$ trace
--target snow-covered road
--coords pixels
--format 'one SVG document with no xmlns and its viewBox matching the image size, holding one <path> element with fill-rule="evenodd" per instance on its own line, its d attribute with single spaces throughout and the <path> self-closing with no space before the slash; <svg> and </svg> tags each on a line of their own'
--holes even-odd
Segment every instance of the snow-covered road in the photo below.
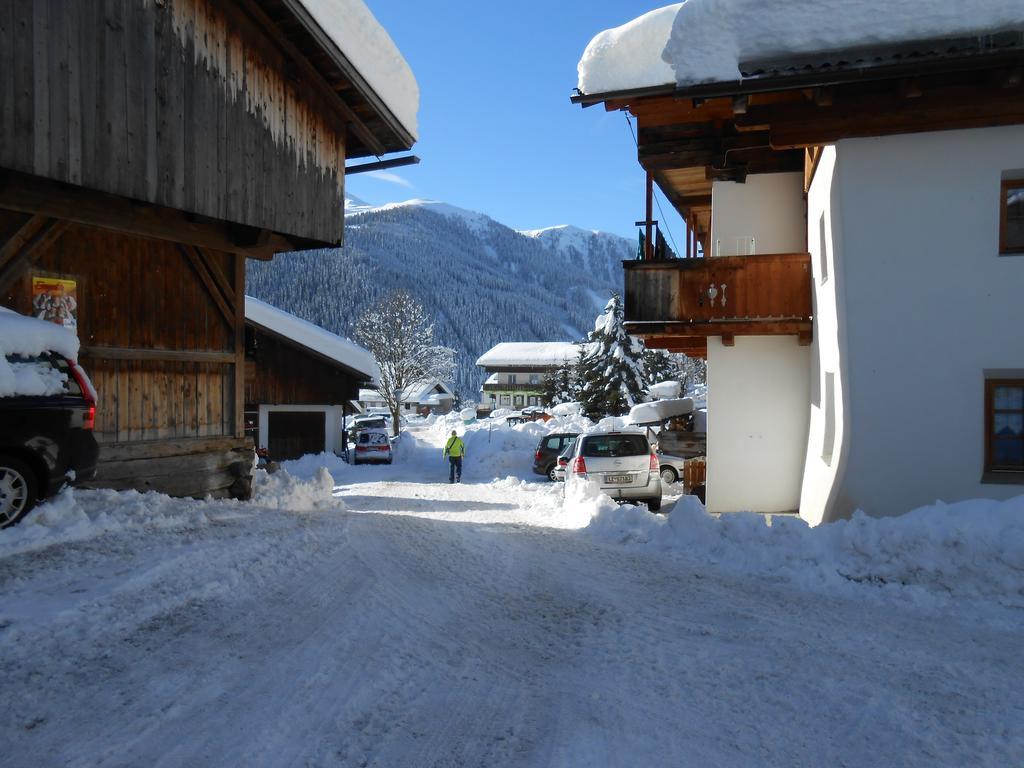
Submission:
<svg viewBox="0 0 1024 768">
<path fill-rule="evenodd" d="M 1018 615 L 963 607 L 950 615 L 894 598 L 830 596 L 734 574 L 665 553 L 607 543 L 564 524 L 559 495 L 551 485 L 510 480 L 452 485 L 424 481 L 398 466 L 360 469 L 336 488 L 348 507 L 299 512 L 232 503 L 171 502 L 163 524 L 121 529 L 0 556 L 0 734 L 4 766 L 847 766 L 1021 765 L 1024 760 L 1024 668 Z M 100 493 L 79 495 L 83 508 L 110 502 Z"/>
</svg>

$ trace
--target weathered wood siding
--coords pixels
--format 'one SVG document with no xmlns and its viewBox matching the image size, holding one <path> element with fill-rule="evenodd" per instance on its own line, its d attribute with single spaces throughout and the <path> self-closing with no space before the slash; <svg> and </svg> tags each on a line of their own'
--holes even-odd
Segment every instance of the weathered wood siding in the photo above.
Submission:
<svg viewBox="0 0 1024 768">
<path fill-rule="evenodd" d="M 127 442 L 171 438 L 235 435 L 233 368 L 234 332 L 209 296 L 204 285 L 174 244 L 72 225 L 13 285 L 8 298 L 16 311 L 31 313 L 31 279 L 34 274 L 73 279 L 78 283 L 78 319 L 83 363 L 99 393 L 95 434 L 101 442 Z M 234 255 L 207 253 L 212 263 L 231 281 Z M 180 356 L 181 360 L 135 359 L 146 351 L 158 358 L 162 350 Z M 218 362 L 201 360 L 210 353 L 222 353 Z"/>
<path fill-rule="evenodd" d="M 245 390 L 245 403 L 251 406 L 280 404 L 303 405 L 338 405 L 357 398 L 360 386 L 365 386 L 368 381 L 347 373 L 315 356 L 249 325 L 246 329 L 247 347 Z"/>
<path fill-rule="evenodd" d="M 344 124 L 320 90 L 308 81 L 288 74 L 295 69 L 241 2 L 226 0 L 7 0 L 0 4 L 0 167 L 221 219 L 326 242 L 340 242 L 343 224 Z"/>
</svg>

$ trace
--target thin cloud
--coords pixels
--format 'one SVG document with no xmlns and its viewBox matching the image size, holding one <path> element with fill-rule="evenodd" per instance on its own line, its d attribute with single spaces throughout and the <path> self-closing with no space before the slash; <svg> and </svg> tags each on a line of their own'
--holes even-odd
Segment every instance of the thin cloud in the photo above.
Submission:
<svg viewBox="0 0 1024 768">
<path fill-rule="evenodd" d="M 411 189 L 413 188 L 413 184 L 406 179 L 397 174 L 392 173 L 385 171 L 372 171 L 367 173 L 367 177 L 371 177 L 375 179 L 399 185 Z"/>
</svg>

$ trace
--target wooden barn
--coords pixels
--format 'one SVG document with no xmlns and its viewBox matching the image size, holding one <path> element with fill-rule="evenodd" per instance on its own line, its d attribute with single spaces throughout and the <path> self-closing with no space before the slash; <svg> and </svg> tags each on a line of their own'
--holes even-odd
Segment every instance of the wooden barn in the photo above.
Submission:
<svg viewBox="0 0 1024 768">
<path fill-rule="evenodd" d="M 354 412 L 351 402 L 379 373 L 372 354 L 354 343 L 252 297 L 245 297 L 246 330 L 245 425 L 258 448 L 265 449 L 268 458 L 277 461 L 297 458 L 308 453 L 334 452 L 340 454 L 345 448 L 344 427 L 346 418 Z"/>
<path fill-rule="evenodd" d="M 75 325 L 82 345 L 81 360 L 99 392 L 95 431 L 102 449 L 97 484 L 117 488 L 153 489 L 177 495 L 247 495 L 253 446 L 244 429 L 245 359 L 244 259 L 342 242 L 345 160 L 407 150 L 415 143 L 416 82 L 394 44 L 361 2 L 304 0 L 22 0 L 0 4 L 0 305 Z"/>
</svg>

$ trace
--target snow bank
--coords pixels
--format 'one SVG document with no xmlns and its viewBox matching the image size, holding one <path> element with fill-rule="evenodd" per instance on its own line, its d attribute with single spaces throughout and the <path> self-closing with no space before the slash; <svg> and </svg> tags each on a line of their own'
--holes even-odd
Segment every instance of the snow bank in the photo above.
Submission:
<svg viewBox="0 0 1024 768">
<path fill-rule="evenodd" d="M 23 552 L 41 549 L 54 544 L 87 540 L 106 533 L 150 529 L 178 529 L 202 526 L 208 523 L 206 512 L 209 508 L 202 502 L 189 499 L 176 499 L 154 492 L 66 489 L 55 497 L 39 505 L 17 525 L 0 532 L 0 558 Z"/>
<path fill-rule="evenodd" d="M 652 11 L 617 28 L 604 31 L 593 38 L 578 63 L 578 87 L 583 93 L 594 94 L 672 84 L 683 86 L 707 82 L 729 82 L 741 79 L 740 64 L 784 57 L 908 42 L 971 36 L 1024 28 L 1024 17 L 1019 0 L 940 0 L 923 5 L 915 0 L 816 0 L 777 0 L 769 4 L 759 0 L 690 0 Z"/>
<path fill-rule="evenodd" d="M 341 500 L 333 496 L 335 481 L 329 470 L 322 464 L 312 469 L 311 476 L 307 479 L 294 476 L 283 468 L 273 473 L 258 469 L 254 474 L 254 490 L 252 504 L 260 507 L 297 512 L 308 512 L 328 510 L 343 510 L 347 508 Z M 325 459 L 333 454 L 322 454 L 318 457 L 305 457 L 297 461 L 312 464 L 314 459 Z"/>
<path fill-rule="evenodd" d="M 798 517 L 774 516 L 770 527 L 763 516 L 751 513 L 729 514 L 716 518 L 708 514 L 695 496 L 682 496 L 668 515 L 654 515 L 635 505 L 618 506 L 610 498 L 583 490 L 567 498 L 567 506 L 577 515 L 590 517 L 586 533 L 602 541 L 643 546 L 693 557 L 733 572 L 781 579 L 812 590 L 855 590 L 862 584 L 901 590 L 922 598 L 941 595 L 991 600 L 1010 607 L 1024 608 L 1024 495 L 1007 501 L 974 500 L 948 505 L 941 503 L 918 509 L 899 517 L 873 518 L 858 512 L 850 519 L 811 528 Z"/>
<path fill-rule="evenodd" d="M 74 333 L 57 324 L 19 314 L 0 307 L 0 397 L 19 395 L 48 395 L 62 392 L 66 377 L 47 365 L 41 366 L 31 363 L 7 362 L 6 355 L 16 355 L 30 357 L 51 351 L 77 362 L 80 341 Z"/>
<path fill-rule="evenodd" d="M 119 532 L 194 528 L 206 525 L 224 513 L 236 514 L 242 508 L 252 513 L 254 507 L 303 512 L 346 509 L 344 503 L 333 496 L 334 481 L 329 471 L 321 465 L 312 469 L 309 478 L 294 477 L 284 470 L 270 474 L 258 469 L 254 476 L 254 498 L 249 502 L 203 500 L 175 498 L 154 492 L 67 489 L 38 506 L 17 525 L 0 531 L 0 558 L 23 552 L 37 550 L 57 544 L 87 540 L 106 534 Z"/>
</svg>

